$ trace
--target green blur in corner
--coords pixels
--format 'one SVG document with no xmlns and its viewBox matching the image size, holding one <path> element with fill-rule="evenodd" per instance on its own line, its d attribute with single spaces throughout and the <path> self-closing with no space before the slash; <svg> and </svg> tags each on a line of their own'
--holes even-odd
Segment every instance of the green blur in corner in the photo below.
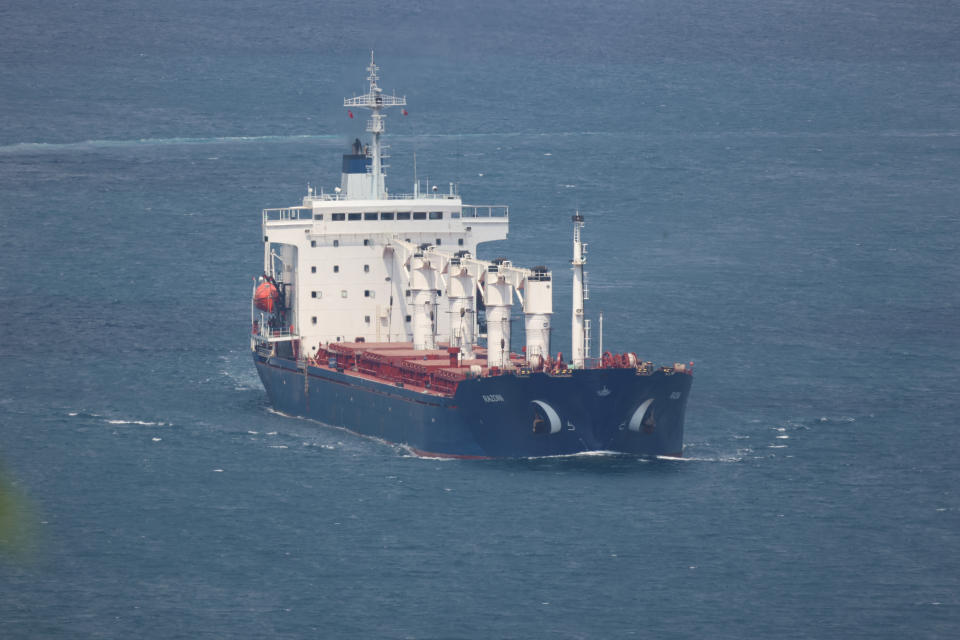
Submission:
<svg viewBox="0 0 960 640">
<path fill-rule="evenodd" d="M 35 549 L 36 536 L 35 517 L 26 497 L 13 484 L 6 475 L 0 472 L 0 561 L 6 559 L 25 560 L 31 557 Z"/>
</svg>

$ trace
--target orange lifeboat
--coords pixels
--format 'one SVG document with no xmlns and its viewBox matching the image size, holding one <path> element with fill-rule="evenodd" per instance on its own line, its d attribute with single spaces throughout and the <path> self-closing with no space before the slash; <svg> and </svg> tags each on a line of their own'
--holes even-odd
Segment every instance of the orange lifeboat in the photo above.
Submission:
<svg viewBox="0 0 960 640">
<path fill-rule="evenodd" d="M 257 286 L 254 295 L 254 303 L 257 308 L 270 313 L 273 313 L 277 305 L 279 294 L 276 286 L 268 281 L 265 281 Z"/>
</svg>

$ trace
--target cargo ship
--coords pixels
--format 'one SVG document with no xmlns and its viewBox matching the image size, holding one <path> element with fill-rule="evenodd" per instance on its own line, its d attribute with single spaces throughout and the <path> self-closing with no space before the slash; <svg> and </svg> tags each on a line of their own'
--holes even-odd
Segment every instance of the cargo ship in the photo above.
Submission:
<svg viewBox="0 0 960 640">
<path fill-rule="evenodd" d="M 272 406 L 281 413 L 303 417 L 397 445 L 421 457 L 518 458 L 609 452 L 645 456 L 682 456 L 685 409 L 692 384 L 693 362 L 657 366 L 634 353 L 603 352 L 601 319 L 598 350 L 593 356 L 591 322 L 585 315 L 587 245 L 582 239 L 585 218 L 579 211 L 572 215 L 572 255 L 571 344 L 567 356 L 551 352 L 553 274 L 545 266 L 521 267 L 504 258 L 480 259 L 479 246 L 507 238 L 510 213 L 507 205 L 470 205 L 463 202 L 455 184 L 414 186 L 411 194 L 387 191 L 383 137 L 387 109 L 406 110 L 406 98 L 380 89 L 378 68 L 371 53 L 365 94 L 343 99 L 351 119 L 358 110 L 368 110 L 368 143 L 356 139 L 342 159 L 341 183 L 330 192 L 309 187 L 299 205 L 262 210 L 263 271 L 253 284 L 250 345 L 254 363 Z M 522 346 L 515 352 L 511 324 L 518 306 L 523 321 Z"/>
</svg>

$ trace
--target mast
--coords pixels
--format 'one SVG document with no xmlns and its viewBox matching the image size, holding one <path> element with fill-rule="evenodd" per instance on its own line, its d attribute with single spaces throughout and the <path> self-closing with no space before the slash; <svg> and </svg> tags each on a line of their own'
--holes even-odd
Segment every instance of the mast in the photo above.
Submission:
<svg viewBox="0 0 960 640">
<path fill-rule="evenodd" d="M 380 137 L 385 131 L 384 121 L 386 116 L 381 110 L 395 106 L 406 106 L 406 97 L 399 97 L 394 94 L 386 95 L 378 85 L 378 75 L 379 67 L 375 64 L 373 51 L 371 51 L 370 63 L 367 68 L 369 87 L 367 94 L 344 99 L 344 107 L 365 108 L 371 110 L 371 117 L 367 124 L 366 131 L 372 134 L 370 149 L 372 179 L 370 199 L 382 199 L 386 197 L 382 160 Z"/>
<path fill-rule="evenodd" d="M 586 262 L 586 244 L 581 241 L 581 230 L 585 223 L 582 215 L 578 210 L 572 218 L 574 223 L 573 242 L 573 257 L 571 261 L 573 273 L 572 298 L 571 364 L 575 368 L 583 368 L 585 358 L 585 337 L 586 325 L 584 315 L 584 301 L 587 297 L 584 278 L 584 266 Z"/>
</svg>

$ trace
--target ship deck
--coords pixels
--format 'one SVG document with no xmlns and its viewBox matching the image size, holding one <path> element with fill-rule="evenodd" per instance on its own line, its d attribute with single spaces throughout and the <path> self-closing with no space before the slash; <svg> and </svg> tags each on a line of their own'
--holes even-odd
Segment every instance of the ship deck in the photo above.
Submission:
<svg viewBox="0 0 960 640">
<path fill-rule="evenodd" d="M 306 360 L 308 367 L 333 370 L 356 379 L 383 384 L 388 384 L 429 395 L 440 397 L 453 397 L 460 382 L 470 379 L 504 375 L 526 376 L 534 372 L 522 354 L 510 353 L 508 367 L 488 366 L 486 348 L 475 348 L 472 359 L 462 360 L 459 349 L 440 342 L 437 349 L 415 350 L 411 342 L 332 342 L 319 350 L 315 356 Z M 643 362 L 627 365 L 626 357 L 605 355 L 601 358 L 590 359 L 585 368 L 632 368 L 639 375 L 649 375 L 655 370 L 651 362 Z M 538 371 L 557 377 L 569 376 L 572 370 L 562 364 Z M 692 373 L 692 362 L 689 366 L 675 363 L 672 367 L 660 367 L 663 371 Z"/>
</svg>

